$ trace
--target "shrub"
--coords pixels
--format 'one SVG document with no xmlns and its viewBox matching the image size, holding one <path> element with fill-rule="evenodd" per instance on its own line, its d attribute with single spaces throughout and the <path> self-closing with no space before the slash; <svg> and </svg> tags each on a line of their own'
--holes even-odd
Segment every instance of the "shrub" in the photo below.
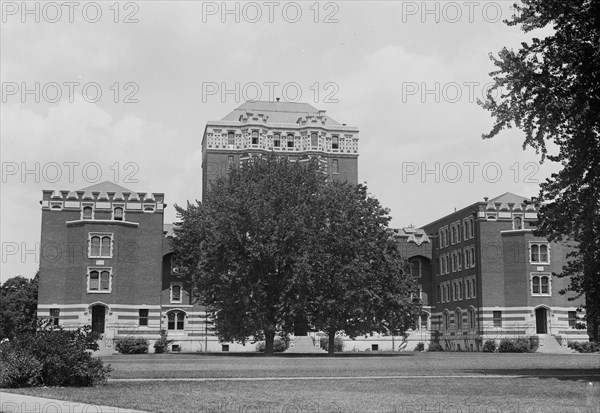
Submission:
<svg viewBox="0 0 600 413">
<path fill-rule="evenodd" d="M 422 342 L 418 342 L 414 349 L 415 352 L 419 352 L 424 351 L 424 343 Z"/>
<path fill-rule="evenodd" d="M 334 336 L 334 352 L 342 352 L 343 350 L 343 341 L 342 337 L 338 336 Z M 326 351 L 329 351 L 329 338 L 327 337 L 320 337 L 319 341 L 320 345 L 321 348 Z"/>
<path fill-rule="evenodd" d="M 0 345 L 0 387 L 29 387 L 39 385 L 41 381 L 42 364 L 37 360 L 28 352 L 22 349 L 16 348 L 7 342 Z"/>
<path fill-rule="evenodd" d="M 154 344 L 155 353 L 159 354 L 168 352 L 169 350 L 168 346 L 176 340 L 168 340 L 168 332 L 165 330 L 161 330 L 160 335 L 160 337 Z"/>
<path fill-rule="evenodd" d="M 498 348 L 498 352 L 505 353 L 520 353 L 528 351 L 528 340 L 522 338 L 517 339 L 505 339 L 501 340 Z"/>
<path fill-rule="evenodd" d="M 576 342 L 570 341 L 567 346 L 581 353 L 591 353 L 600 351 L 600 343 L 594 342 Z"/>
<path fill-rule="evenodd" d="M 24 333 L 16 337 L 14 341 L 0 345 L 0 387 L 47 386 L 90 386 L 105 383 L 107 374 L 112 370 L 110 366 L 104 367 L 101 359 L 92 357 L 88 349 L 95 346 L 91 344 L 93 336 L 90 325 L 74 331 L 65 331 L 61 328 L 52 326 L 48 323 L 40 322 L 38 331 Z"/>
<path fill-rule="evenodd" d="M 122 354 L 144 354 L 148 352 L 148 347 L 149 345 L 146 339 L 141 337 L 137 338 L 126 336 L 128 337 L 114 339 L 117 343 L 115 349 Z"/>
<path fill-rule="evenodd" d="M 435 342 L 431 342 L 428 347 L 427 351 L 432 352 L 444 351 L 444 349 L 439 343 Z"/>
<path fill-rule="evenodd" d="M 482 351 L 484 352 L 488 352 L 492 353 L 496 351 L 496 342 L 493 340 L 486 340 L 484 344 L 483 345 Z"/>
<path fill-rule="evenodd" d="M 275 339 L 273 345 L 273 351 L 276 353 L 280 352 L 284 352 L 287 348 L 287 343 L 283 340 L 279 339 Z M 263 341 L 257 343 L 256 348 L 257 352 L 263 352 L 265 351 L 266 343 Z"/>
</svg>

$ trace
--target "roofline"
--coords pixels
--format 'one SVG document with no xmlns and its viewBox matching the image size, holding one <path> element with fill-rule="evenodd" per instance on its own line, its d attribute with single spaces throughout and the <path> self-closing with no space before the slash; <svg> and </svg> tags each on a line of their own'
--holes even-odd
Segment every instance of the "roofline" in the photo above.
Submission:
<svg viewBox="0 0 600 413">
<path fill-rule="evenodd" d="M 420 228 L 425 228 L 433 225 L 448 218 L 449 216 L 463 212 L 470 209 L 473 209 L 473 213 L 478 211 L 477 207 L 481 205 L 487 205 L 487 202 L 481 201 L 479 201 L 472 204 L 462 208 L 435 220 L 424 225 L 419 227 Z"/>
</svg>

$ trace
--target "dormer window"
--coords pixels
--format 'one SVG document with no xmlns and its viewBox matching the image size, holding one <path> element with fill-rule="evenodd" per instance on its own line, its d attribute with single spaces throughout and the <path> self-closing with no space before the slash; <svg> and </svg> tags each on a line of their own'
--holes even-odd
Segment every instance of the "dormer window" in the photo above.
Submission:
<svg viewBox="0 0 600 413">
<path fill-rule="evenodd" d="M 281 135 L 279 133 L 275 133 L 277 134 L 274 134 L 273 141 L 274 147 L 280 147 L 281 145 Z"/>
<path fill-rule="evenodd" d="M 521 217 L 519 216 L 515 216 L 513 219 L 513 229 L 515 230 L 519 230 L 523 229 L 523 221 Z"/>
<path fill-rule="evenodd" d="M 234 132 L 228 132 L 227 138 L 228 140 L 228 145 L 235 145 L 235 136 Z"/>
<path fill-rule="evenodd" d="M 113 211 L 113 219 L 119 221 L 123 221 L 124 219 L 124 215 L 123 208 L 121 207 L 115 207 Z"/>
<path fill-rule="evenodd" d="M 84 206 L 82 212 L 82 219 L 85 220 L 89 220 L 93 219 L 93 208 L 90 206 Z"/>
<path fill-rule="evenodd" d="M 252 131 L 252 145 L 258 145 L 259 141 L 259 138 L 258 131 Z"/>
<path fill-rule="evenodd" d="M 293 134 L 289 134 L 288 136 L 287 134 L 287 147 L 290 148 L 294 148 L 294 136 Z"/>
<path fill-rule="evenodd" d="M 333 136 L 332 139 L 332 149 L 336 149 L 335 150 L 339 149 L 339 137 L 337 136 Z"/>
</svg>

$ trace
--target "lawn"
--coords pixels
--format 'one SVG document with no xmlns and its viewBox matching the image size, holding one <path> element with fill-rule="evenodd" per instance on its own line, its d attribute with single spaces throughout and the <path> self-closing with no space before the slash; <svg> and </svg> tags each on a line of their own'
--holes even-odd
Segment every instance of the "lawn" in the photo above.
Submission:
<svg viewBox="0 0 600 413">
<path fill-rule="evenodd" d="M 203 354 L 115 356 L 104 359 L 114 367 L 109 384 L 95 388 L 53 388 L 19 389 L 14 392 L 32 395 L 157 412 L 382 412 L 599 412 L 600 359 L 598 355 L 488 354 L 476 353 L 397 353 L 392 356 L 349 357 L 260 357 L 208 356 Z M 124 381 L 152 377 L 191 379 L 182 381 Z M 209 378 L 226 378 L 222 380 L 191 381 Z"/>
</svg>

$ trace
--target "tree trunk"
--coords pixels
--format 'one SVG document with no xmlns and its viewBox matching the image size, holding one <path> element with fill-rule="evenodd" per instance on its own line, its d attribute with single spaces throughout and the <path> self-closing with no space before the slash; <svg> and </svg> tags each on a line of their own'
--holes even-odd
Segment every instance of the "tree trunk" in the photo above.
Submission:
<svg viewBox="0 0 600 413">
<path fill-rule="evenodd" d="M 265 335 L 265 350 L 264 354 L 267 355 L 272 356 L 273 354 L 274 341 L 275 331 L 270 330 L 266 330 L 264 331 Z"/>
<path fill-rule="evenodd" d="M 332 329 L 331 328 L 328 332 L 329 336 L 328 341 L 328 355 L 330 356 L 334 356 L 335 351 L 334 344 L 336 330 Z"/>
</svg>

